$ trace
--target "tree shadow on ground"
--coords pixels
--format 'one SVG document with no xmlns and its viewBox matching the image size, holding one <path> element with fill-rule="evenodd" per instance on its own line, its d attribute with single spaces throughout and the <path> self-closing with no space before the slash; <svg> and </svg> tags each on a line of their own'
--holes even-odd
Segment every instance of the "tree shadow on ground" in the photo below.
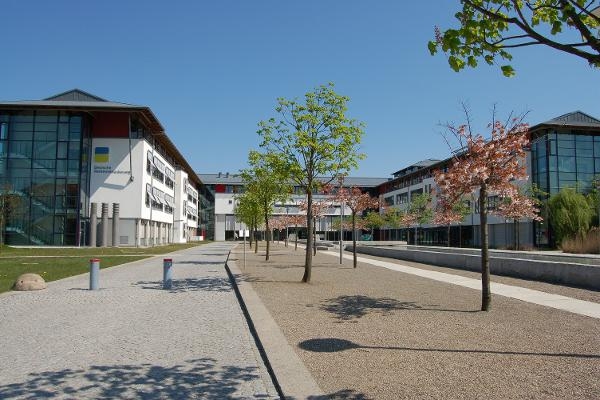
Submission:
<svg viewBox="0 0 600 400">
<path fill-rule="evenodd" d="M 357 392 L 353 390 L 349 389 L 343 389 L 345 390 L 340 390 L 336 392 L 327 394 L 320 396 L 308 396 L 306 400 L 368 400 L 372 399 L 368 397 L 363 393 Z"/>
<path fill-rule="evenodd" d="M 0 399 L 41 399 L 62 398 L 129 399 L 188 399 L 193 398 L 212 399 L 239 398 L 244 397 L 237 391 L 244 387 L 244 394 L 253 398 L 272 398 L 266 393 L 248 393 L 254 386 L 252 382 L 260 379 L 258 371 L 255 367 L 218 366 L 215 359 L 206 358 L 185 361 L 183 364 L 167 367 L 148 364 L 130 365 L 96 365 L 86 369 L 67 369 L 29 374 L 25 381 L 0 385 Z"/>
<path fill-rule="evenodd" d="M 404 310 L 417 309 L 422 308 L 414 302 L 401 302 L 395 299 L 389 298 L 376 298 L 360 295 L 349 296 L 345 295 L 335 298 L 326 300 L 320 305 L 320 309 L 326 311 L 335 315 L 335 317 L 341 320 L 350 320 L 360 318 L 371 312 L 376 312 L 386 314 L 396 310 Z"/>
<path fill-rule="evenodd" d="M 232 287 L 228 278 L 222 277 L 207 277 L 203 278 L 172 279 L 172 284 L 170 289 L 163 289 L 163 281 L 139 281 L 133 285 L 138 286 L 142 289 L 161 290 L 167 291 L 171 293 L 197 291 L 220 292 L 227 292 L 232 291 Z"/>
<path fill-rule="evenodd" d="M 201 265 L 221 265 L 225 264 L 225 259 L 220 259 L 222 260 L 218 260 L 194 261 L 178 261 L 174 262 L 174 265 L 180 264 Z"/>
<path fill-rule="evenodd" d="M 512 351 L 481 350 L 477 349 L 451 349 L 429 348 L 421 348 L 390 346 L 373 346 L 361 345 L 345 339 L 333 338 L 317 338 L 303 341 L 298 345 L 301 349 L 313 352 L 323 352 L 327 353 L 358 349 L 371 349 L 394 350 L 404 351 L 427 352 L 458 353 L 488 354 L 495 355 L 541 356 L 546 357 L 559 357 L 572 358 L 595 359 L 600 359 L 600 355 L 596 354 L 557 353 L 526 352 Z"/>
</svg>

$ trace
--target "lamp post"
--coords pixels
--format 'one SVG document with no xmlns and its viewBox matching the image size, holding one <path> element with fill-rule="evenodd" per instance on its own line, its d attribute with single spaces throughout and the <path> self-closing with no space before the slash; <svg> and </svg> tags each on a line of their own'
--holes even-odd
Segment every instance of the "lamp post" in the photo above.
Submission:
<svg viewBox="0 0 600 400">
<path fill-rule="evenodd" d="M 340 245 L 339 263 L 342 264 L 343 262 L 343 224 L 344 214 L 345 202 L 343 198 L 343 196 L 340 196 L 340 236 L 339 247 Z M 339 179 L 340 187 L 340 195 L 343 190 L 343 182 L 344 178 L 342 174 Z"/>
</svg>

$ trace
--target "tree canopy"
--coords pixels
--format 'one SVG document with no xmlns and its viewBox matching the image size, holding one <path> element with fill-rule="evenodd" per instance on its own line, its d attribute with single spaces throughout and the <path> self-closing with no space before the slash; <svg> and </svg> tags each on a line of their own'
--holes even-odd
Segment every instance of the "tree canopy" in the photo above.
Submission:
<svg viewBox="0 0 600 400">
<path fill-rule="evenodd" d="M 334 84 L 322 85 L 305 94 L 303 102 L 279 98 L 275 109 L 279 117 L 260 122 L 258 133 L 262 140 L 260 146 L 277 161 L 275 168 L 304 190 L 307 197 L 307 231 L 312 232 L 312 196 L 325 182 L 316 178 L 328 176 L 332 180 L 347 173 L 358 166 L 358 161 L 364 157 L 357 149 L 363 134 L 363 124 L 346 116 L 348 97 L 337 94 L 333 89 Z M 311 246 L 313 238 L 309 235 L 307 239 L 307 249 L 303 282 L 310 282 L 312 262 Z"/>
<path fill-rule="evenodd" d="M 490 65 L 497 63 L 498 59 L 509 63 L 512 59 L 511 49 L 539 45 L 547 46 L 556 50 L 567 53 L 586 60 L 593 67 L 600 68 L 600 2 L 593 0 L 461 0 L 462 6 L 455 15 L 459 27 L 442 30 L 435 28 L 435 39 L 429 42 L 428 47 L 432 55 L 440 49 L 448 55 L 448 63 L 453 70 L 459 71 L 467 66 L 476 67 L 481 59 Z M 511 76 L 516 73 L 510 64 L 505 64 L 500 66 L 504 76 Z"/>
<path fill-rule="evenodd" d="M 578 235 L 584 235 L 589 230 L 594 212 L 589 200 L 582 194 L 577 192 L 572 188 L 562 188 L 560 192 L 552 196 L 548 203 L 549 211 L 551 218 L 551 223 L 557 243 L 561 243 L 566 238 L 573 238 Z"/>
</svg>

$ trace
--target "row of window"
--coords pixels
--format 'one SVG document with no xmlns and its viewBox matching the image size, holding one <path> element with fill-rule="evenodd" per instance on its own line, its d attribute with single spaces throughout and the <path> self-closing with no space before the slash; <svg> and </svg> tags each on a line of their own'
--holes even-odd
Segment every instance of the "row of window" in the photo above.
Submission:
<svg viewBox="0 0 600 400">
<path fill-rule="evenodd" d="M 164 183 L 168 188 L 173 189 L 174 187 L 175 173 L 164 164 L 158 157 L 154 156 L 151 151 L 148 151 L 147 156 L 146 170 L 148 174 L 152 174 L 153 177 L 157 180 Z"/>
<path fill-rule="evenodd" d="M 173 197 L 157 188 L 147 184 L 146 189 L 145 203 L 147 207 L 151 206 L 153 210 L 163 211 L 169 214 L 173 214 L 175 206 Z"/>
</svg>

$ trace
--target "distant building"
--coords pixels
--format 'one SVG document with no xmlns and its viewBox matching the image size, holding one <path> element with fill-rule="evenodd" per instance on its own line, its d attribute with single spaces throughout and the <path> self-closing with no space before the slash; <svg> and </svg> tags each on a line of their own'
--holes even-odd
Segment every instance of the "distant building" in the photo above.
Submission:
<svg viewBox="0 0 600 400">
<path fill-rule="evenodd" d="M 208 190 L 214 197 L 214 240 L 231 240 L 236 238 L 236 231 L 246 228 L 235 218 L 235 195 L 244 191 L 244 185 L 242 180 L 238 175 L 227 173 L 220 173 L 216 174 L 202 174 L 198 175 Z M 339 205 L 332 205 L 323 217 L 318 220 L 316 229 L 321 237 L 333 240 L 338 240 L 339 234 L 331 228 L 335 217 L 339 218 L 341 214 L 341 209 Z M 293 215 L 302 213 L 299 206 L 305 197 L 300 187 L 295 187 L 294 192 L 288 201 L 282 204 L 276 204 L 273 215 Z M 354 186 L 359 187 L 377 197 L 376 187 L 388 178 L 368 178 L 346 177 L 344 181 L 344 186 L 350 187 Z M 318 201 L 325 198 L 324 193 L 316 193 L 313 200 Z M 344 211 L 345 215 L 349 215 L 350 210 L 346 208 Z M 299 235 L 305 236 L 305 230 L 300 230 Z M 213 234 L 209 231 L 208 236 Z"/>
<path fill-rule="evenodd" d="M 160 122 L 148 107 L 108 101 L 80 90 L 75 89 L 40 101 L 0 101 L 0 183 L 3 195 L 16 198 L 16 206 L 6 217 L 2 233 L 6 244 L 85 246 L 92 245 L 147 246 L 166 243 L 177 243 L 200 238 L 198 206 L 204 189 L 200 180 L 166 134 Z M 114 231 L 117 237 L 113 237 L 113 214 L 119 217 Z M 92 207 L 96 209 L 95 215 L 91 214 Z"/>
<path fill-rule="evenodd" d="M 600 177 L 600 121 L 580 111 L 576 111 L 530 127 L 531 149 L 526 159 L 529 182 L 551 195 L 566 187 L 572 187 L 583 192 L 590 190 L 594 177 Z M 393 179 L 378 186 L 383 204 L 401 209 L 407 209 L 413 196 L 424 192 L 429 193 L 436 188 L 432 173 L 436 170 L 447 168 L 453 159 L 449 158 L 444 160 L 435 160 L 429 159 L 412 165 L 394 173 Z M 479 246 L 479 214 L 478 203 L 475 198 L 465 200 L 471 211 L 462 222 L 451 227 L 450 242 L 452 246 Z M 530 246 L 545 246 L 554 245 L 548 215 L 544 215 L 544 221 L 539 223 L 523 219 L 519 224 L 519 243 Z M 515 229 L 513 223 L 496 216 L 489 216 L 489 233 L 491 247 L 510 247 L 514 241 Z M 423 226 L 419 233 L 418 244 L 446 245 L 448 239 L 446 227 L 440 227 L 429 224 Z M 391 229 L 382 233 L 383 237 L 399 240 L 407 240 L 407 229 Z M 488 199 L 488 206 L 493 209 L 499 200 L 497 195 L 492 193 Z"/>
</svg>

